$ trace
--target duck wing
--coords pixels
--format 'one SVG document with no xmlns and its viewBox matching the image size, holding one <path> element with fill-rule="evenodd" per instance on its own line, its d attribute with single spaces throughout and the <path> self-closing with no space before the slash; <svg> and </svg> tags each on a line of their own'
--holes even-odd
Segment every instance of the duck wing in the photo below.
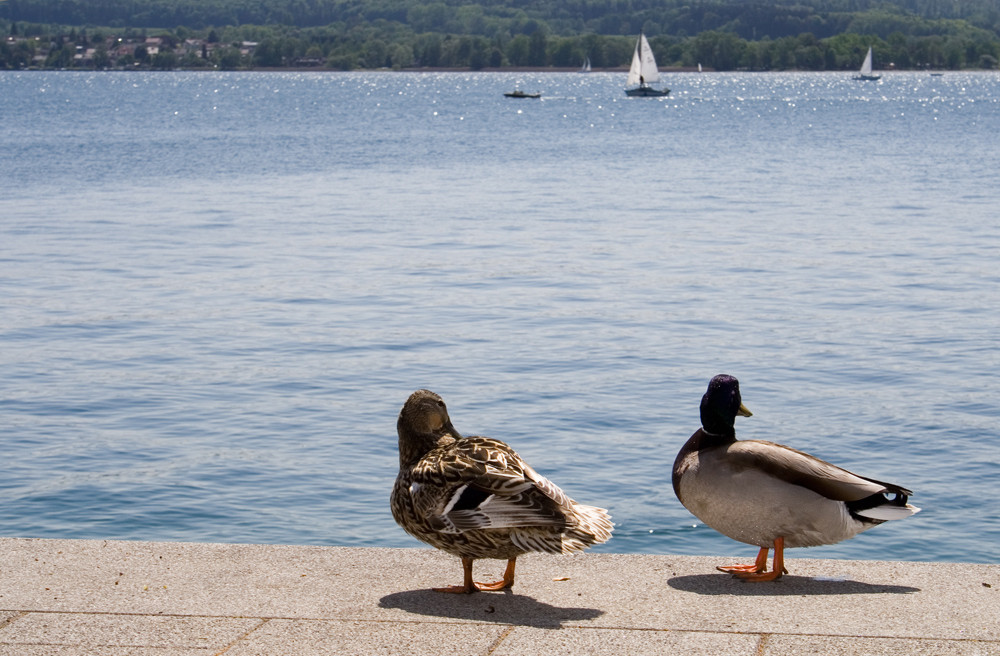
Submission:
<svg viewBox="0 0 1000 656">
<path fill-rule="evenodd" d="M 875 519 L 895 519 L 900 511 L 904 517 L 916 511 L 911 506 L 907 506 L 907 499 L 912 492 L 900 486 L 861 476 L 805 453 L 779 444 L 755 440 L 741 440 L 733 443 L 727 447 L 726 460 L 734 470 L 757 469 L 787 483 L 803 487 L 832 500 L 845 502 L 852 513 Z M 900 508 L 899 512 L 890 511 L 886 506 Z M 878 515 L 886 513 L 891 516 L 883 518 Z"/>
<path fill-rule="evenodd" d="M 475 529 L 545 527 L 561 530 L 567 526 L 566 514 L 573 502 L 555 485 L 537 473 L 503 442 L 486 437 L 469 437 L 431 451 L 412 471 L 410 492 L 415 512 L 437 530 L 447 533 L 459 533 Z"/>
</svg>

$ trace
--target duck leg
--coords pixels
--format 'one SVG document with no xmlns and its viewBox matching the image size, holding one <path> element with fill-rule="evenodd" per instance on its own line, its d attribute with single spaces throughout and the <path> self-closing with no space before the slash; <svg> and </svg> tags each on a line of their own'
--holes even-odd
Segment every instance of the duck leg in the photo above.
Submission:
<svg viewBox="0 0 1000 656">
<path fill-rule="evenodd" d="M 478 583 L 473 580 L 472 569 L 473 559 L 469 558 L 462 558 L 464 581 L 463 585 L 440 588 L 434 588 L 433 591 L 446 593 L 469 594 L 480 590 L 489 591 L 494 591 L 501 590 L 512 587 L 514 583 L 515 566 L 516 558 L 509 559 L 502 580 L 492 583 Z"/>
<path fill-rule="evenodd" d="M 724 572 L 736 574 L 741 573 L 763 573 L 766 569 L 767 561 L 769 550 L 766 546 L 759 549 L 758 555 L 754 564 L 737 565 L 729 566 L 718 566 L 717 569 Z"/>
<path fill-rule="evenodd" d="M 513 587 L 515 576 L 516 557 L 508 560 L 507 566 L 503 575 L 503 580 L 488 584 L 482 583 L 477 583 L 478 589 L 486 591 L 497 591 Z"/>
<path fill-rule="evenodd" d="M 773 581 L 778 579 L 788 571 L 784 568 L 783 561 L 783 555 L 784 541 L 783 537 L 777 537 L 774 542 L 774 556 L 772 564 L 772 571 L 766 572 L 766 549 L 762 549 L 764 556 L 763 563 L 758 555 L 758 562 L 761 566 L 760 570 L 743 572 L 737 571 L 733 572 L 735 576 L 744 580 L 760 582 L 765 581 Z"/>
<path fill-rule="evenodd" d="M 440 588 L 433 588 L 433 591 L 445 593 L 470 594 L 478 590 L 472 576 L 472 571 L 473 559 L 469 558 L 461 558 L 464 575 L 464 581 L 463 585 L 451 586 Z"/>
</svg>

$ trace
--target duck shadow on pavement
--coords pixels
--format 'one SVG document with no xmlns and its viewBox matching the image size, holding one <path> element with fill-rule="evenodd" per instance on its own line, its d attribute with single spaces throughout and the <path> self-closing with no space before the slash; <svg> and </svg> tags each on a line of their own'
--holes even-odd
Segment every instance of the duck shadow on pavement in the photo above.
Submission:
<svg viewBox="0 0 1000 656">
<path fill-rule="evenodd" d="M 379 599 L 379 607 L 389 609 L 398 609 L 421 615 L 507 624 L 540 628 L 561 628 L 563 623 L 590 620 L 602 615 L 604 611 L 591 608 L 563 608 L 539 602 L 531 597 L 515 594 L 509 590 L 499 593 L 484 592 L 471 594 L 446 594 L 429 590 L 414 590 L 389 594 Z"/>
<path fill-rule="evenodd" d="M 795 595 L 800 596 L 829 595 L 874 594 L 910 594 L 920 592 L 921 588 L 888 584 L 873 584 L 838 578 L 790 576 L 786 575 L 774 582 L 753 582 L 741 580 L 729 574 L 719 573 L 679 576 L 669 579 L 667 585 L 677 590 L 704 595 L 771 596 Z"/>
</svg>

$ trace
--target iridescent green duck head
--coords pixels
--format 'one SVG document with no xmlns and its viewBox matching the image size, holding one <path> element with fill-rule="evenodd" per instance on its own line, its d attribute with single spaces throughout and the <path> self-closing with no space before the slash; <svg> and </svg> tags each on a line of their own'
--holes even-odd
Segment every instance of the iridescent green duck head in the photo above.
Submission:
<svg viewBox="0 0 1000 656">
<path fill-rule="evenodd" d="M 753 415 L 742 403 L 738 379 L 729 375 L 721 374 L 712 378 L 707 390 L 702 399 L 700 407 L 702 426 L 705 432 L 714 435 L 730 435 L 735 436 L 735 419 L 737 415 L 747 417 Z"/>
</svg>

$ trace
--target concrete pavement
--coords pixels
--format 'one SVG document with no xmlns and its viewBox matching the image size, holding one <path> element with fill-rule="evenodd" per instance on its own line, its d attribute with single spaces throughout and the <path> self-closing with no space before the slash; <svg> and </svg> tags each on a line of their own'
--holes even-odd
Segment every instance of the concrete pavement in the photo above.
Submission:
<svg viewBox="0 0 1000 656">
<path fill-rule="evenodd" d="M 445 596 L 428 588 L 462 581 L 459 560 L 429 549 L 399 549 L 1 538 L 0 543 L 0 656 L 208 656 L 367 654 L 442 655 L 659 654 L 672 653 L 750 656 L 816 654 L 943 655 L 1000 656 L 1000 565 L 821 560 L 792 558 L 786 562 L 790 573 L 777 583 L 745 583 L 713 569 L 732 560 L 718 557 L 587 554 L 568 557 L 533 555 L 520 558 L 514 591 Z M 476 561 L 477 581 L 500 578 L 503 562 Z"/>
</svg>

